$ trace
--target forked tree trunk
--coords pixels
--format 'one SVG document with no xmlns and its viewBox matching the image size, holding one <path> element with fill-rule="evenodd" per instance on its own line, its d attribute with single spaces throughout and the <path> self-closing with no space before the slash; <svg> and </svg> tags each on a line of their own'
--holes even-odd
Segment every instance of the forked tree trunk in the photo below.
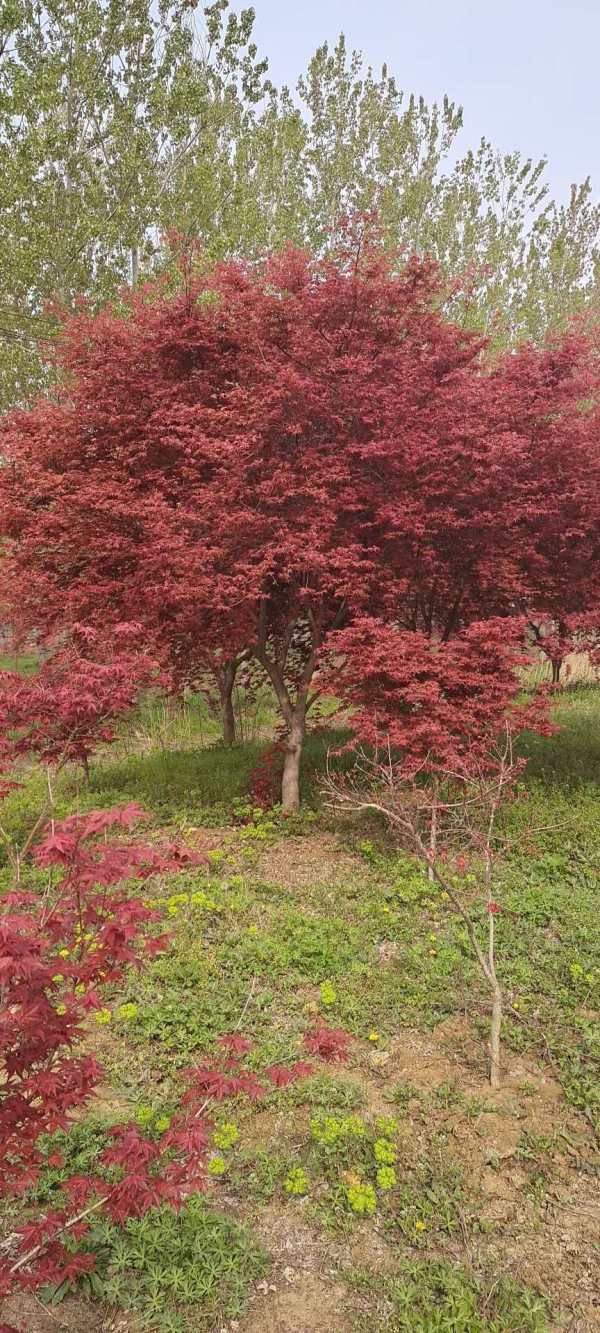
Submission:
<svg viewBox="0 0 600 1333">
<path fill-rule="evenodd" d="M 261 605 L 258 640 L 252 652 L 270 679 L 288 732 L 283 771 L 281 800 L 282 810 L 286 813 L 297 812 L 300 807 L 300 777 L 302 753 L 306 729 L 306 715 L 312 701 L 309 692 L 323 638 L 320 620 L 309 611 L 308 616 L 311 632 L 311 647 L 298 680 L 295 692 L 290 693 L 285 677 L 286 660 L 293 641 L 294 619 L 288 624 L 286 636 L 287 643 L 281 656 L 271 655 L 267 649 L 269 632 L 267 599 Z M 337 627 L 334 621 L 332 628 Z"/>
</svg>

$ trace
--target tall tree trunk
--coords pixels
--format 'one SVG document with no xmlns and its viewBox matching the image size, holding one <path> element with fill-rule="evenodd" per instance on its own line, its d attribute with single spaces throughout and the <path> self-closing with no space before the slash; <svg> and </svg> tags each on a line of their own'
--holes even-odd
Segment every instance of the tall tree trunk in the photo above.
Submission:
<svg viewBox="0 0 600 1333">
<path fill-rule="evenodd" d="M 560 676 L 562 664 L 562 660 L 552 659 L 552 685 L 558 685 L 560 680 Z"/>
<path fill-rule="evenodd" d="M 301 700 L 297 706 L 291 726 L 286 748 L 282 780 L 282 809 L 284 813 L 294 813 L 300 809 L 300 777 L 302 753 L 305 734 L 305 701 Z"/>
</svg>

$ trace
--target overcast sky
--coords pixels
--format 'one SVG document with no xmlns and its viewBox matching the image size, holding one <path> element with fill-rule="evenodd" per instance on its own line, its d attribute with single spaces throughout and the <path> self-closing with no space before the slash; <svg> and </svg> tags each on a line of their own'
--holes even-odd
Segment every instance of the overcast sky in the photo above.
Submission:
<svg viewBox="0 0 600 1333">
<path fill-rule="evenodd" d="M 256 13 L 256 34 L 260 53 L 269 57 L 273 82 L 293 85 L 317 46 L 326 40 L 332 44 L 342 30 L 349 46 L 359 49 L 376 69 L 385 61 L 401 87 L 434 101 L 445 94 L 465 107 L 465 127 L 462 142 L 475 144 L 483 134 L 502 150 L 518 148 L 527 156 L 549 158 L 549 179 L 556 196 L 567 197 L 570 184 L 591 175 L 595 196 L 600 197 L 600 0 L 410 0 L 253 0 Z"/>
</svg>

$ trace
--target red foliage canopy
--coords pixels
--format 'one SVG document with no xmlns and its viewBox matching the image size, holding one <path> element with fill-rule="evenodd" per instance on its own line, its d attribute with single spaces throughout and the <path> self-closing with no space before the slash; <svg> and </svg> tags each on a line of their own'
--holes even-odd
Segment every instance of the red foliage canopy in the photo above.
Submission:
<svg viewBox="0 0 600 1333">
<path fill-rule="evenodd" d="M 298 796 L 298 765 L 317 658 L 328 635 L 364 612 L 444 640 L 473 620 L 561 604 L 566 611 L 594 604 L 600 459 L 595 363 L 584 338 L 570 336 L 549 350 L 526 349 L 488 373 L 480 363 L 481 342 L 442 316 L 443 285 L 435 265 L 414 258 L 402 268 L 363 238 L 351 237 L 335 259 L 316 259 L 291 249 L 256 266 L 233 262 L 203 273 L 174 296 L 153 288 L 134 297 L 128 314 L 79 315 L 66 326 L 60 354 L 66 376 L 63 398 L 12 415 L 3 423 L 0 524 L 7 537 L 6 587 L 11 619 L 46 634 L 62 632 L 75 621 L 106 626 L 117 620 L 141 620 L 144 638 L 179 682 L 246 652 L 253 653 L 271 680 L 289 734 L 284 769 L 284 804 L 293 808 Z"/>
<path fill-rule="evenodd" d="M 547 726 L 544 696 L 538 697 L 526 706 L 516 706 L 520 687 L 517 668 L 524 663 L 522 620 L 498 619 L 475 623 L 446 642 L 436 641 L 417 631 L 410 632 L 364 616 L 347 629 L 331 637 L 330 645 L 335 657 L 330 669 L 330 679 L 341 699 L 353 706 L 352 723 L 356 736 L 373 747 L 390 746 L 401 761 L 405 774 L 425 766 L 431 771 L 442 768 L 458 769 L 489 754 L 506 720 L 510 719 L 512 733 L 533 726 Z"/>
</svg>

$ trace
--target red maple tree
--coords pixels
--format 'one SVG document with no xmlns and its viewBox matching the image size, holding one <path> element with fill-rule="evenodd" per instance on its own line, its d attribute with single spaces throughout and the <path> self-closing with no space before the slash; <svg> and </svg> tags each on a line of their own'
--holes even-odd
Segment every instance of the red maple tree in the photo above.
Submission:
<svg viewBox="0 0 600 1333">
<path fill-rule="evenodd" d="M 145 648 L 158 656 L 178 686 L 217 668 L 224 715 L 239 658 L 253 656 L 269 679 L 287 731 L 282 786 L 284 809 L 298 807 L 300 761 L 308 711 L 322 688 L 316 668 L 330 635 L 364 612 L 443 642 L 472 622 L 519 611 L 591 609 L 597 592 L 586 561 L 594 551 L 600 467 L 593 359 L 583 336 L 568 336 L 552 350 L 527 350 L 488 372 L 481 359 L 482 342 L 443 317 L 444 284 L 434 264 L 414 258 L 403 266 L 358 229 L 332 258 L 322 259 L 289 249 L 258 264 L 232 263 L 197 272 L 176 295 L 153 287 L 134 296 L 128 314 L 79 315 L 66 326 L 61 348 L 65 384 L 60 399 L 11 416 L 3 423 L 0 524 L 6 538 L 5 581 L 9 618 L 45 636 L 66 632 L 74 621 L 106 627 L 116 619 L 141 622 Z M 571 554 L 578 574 L 573 588 L 563 572 Z M 563 564 L 554 558 L 559 533 Z"/>
</svg>

